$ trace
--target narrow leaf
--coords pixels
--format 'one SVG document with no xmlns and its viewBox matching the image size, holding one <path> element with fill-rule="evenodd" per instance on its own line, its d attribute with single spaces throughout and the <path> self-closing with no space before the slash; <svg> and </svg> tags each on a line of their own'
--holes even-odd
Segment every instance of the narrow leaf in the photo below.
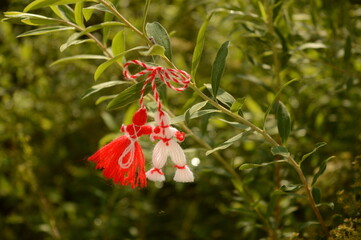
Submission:
<svg viewBox="0 0 361 240">
<path fill-rule="evenodd" d="M 188 124 L 191 116 L 195 113 L 202 109 L 207 103 L 209 101 L 205 101 L 198 103 L 194 105 L 185 112 L 184 117 L 186 123 Z"/>
<path fill-rule="evenodd" d="M 113 55 L 117 55 L 125 51 L 124 31 L 125 30 L 121 30 L 116 34 L 112 40 L 112 49 Z"/>
<path fill-rule="evenodd" d="M 284 104 L 280 101 L 279 101 L 277 109 L 277 114 L 276 114 L 278 130 L 279 134 L 282 139 L 282 144 L 285 145 L 286 143 L 291 130 L 291 120 L 290 115 L 287 109 Z"/>
<path fill-rule="evenodd" d="M 131 86 L 123 91 L 114 98 L 107 106 L 107 110 L 112 110 L 124 107 L 131 103 L 136 101 L 139 100 L 139 96 L 145 81 L 141 81 Z M 144 93 L 145 95 L 151 91 L 151 85 L 147 84 L 146 88 Z"/>
<path fill-rule="evenodd" d="M 247 169 L 263 167 L 271 165 L 278 163 L 284 163 L 288 161 L 285 160 L 276 160 L 278 161 L 274 161 L 260 164 L 254 164 L 248 163 L 242 164 L 239 168 L 239 170 L 243 170 Z"/>
<path fill-rule="evenodd" d="M 289 185 L 282 185 L 280 189 L 281 191 L 286 192 L 295 192 L 302 188 L 303 186 L 300 184 L 291 184 Z"/>
<path fill-rule="evenodd" d="M 328 161 L 334 158 L 334 156 L 332 156 L 328 158 L 322 162 L 317 173 L 315 174 L 313 178 L 312 183 L 311 185 L 313 186 L 317 181 L 319 177 L 323 174 L 326 169 Z"/>
<path fill-rule="evenodd" d="M 108 100 L 113 99 L 118 95 L 116 94 L 112 95 L 108 95 L 99 97 L 96 101 L 95 104 L 98 105 L 103 102 Z"/>
<path fill-rule="evenodd" d="M 21 22 L 26 24 L 29 25 L 35 26 L 46 25 L 57 23 L 59 22 L 57 20 L 41 19 L 24 19 L 22 20 L 21 21 Z"/>
<path fill-rule="evenodd" d="M 156 44 L 154 45 L 146 51 L 140 51 L 139 53 L 144 56 L 152 56 L 156 55 L 161 56 L 165 56 L 165 48 L 163 46 Z"/>
<path fill-rule="evenodd" d="M 82 10 L 84 18 L 85 18 L 85 21 L 88 21 L 91 17 L 94 11 L 94 9 L 83 8 Z"/>
<path fill-rule="evenodd" d="M 312 188 L 312 195 L 314 200 L 316 204 L 319 204 L 321 200 L 321 192 L 319 188 L 313 187 Z"/>
<path fill-rule="evenodd" d="M 54 13 L 62 19 L 66 21 L 73 22 L 75 22 L 75 17 L 73 9 L 66 5 L 60 5 L 58 6 L 50 6 L 50 7 Z"/>
<path fill-rule="evenodd" d="M 304 160 L 305 160 L 314 153 L 320 148 L 326 145 L 328 143 L 322 142 L 318 143 L 317 143 L 315 148 L 310 152 L 302 156 L 301 161 L 300 160 L 299 165 L 301 165 Z"/>
<path fill-rule="evenodd" d="M 238 122 L 234 122 L 228 121 L 224 119 L 217 119 L 219 120 L 231 125 L 231 126 L 241 129 L 246 130 L 250 130 L 250 127 L 246 125 L 242 124 Z"/>
<path fill-rule="evenodd" d="M 197 36 L 196 45 L 193 53 L 192 60 L 191 74 L 193 81 L 195 78 L 195 77 L 198 67 L 200 61 L 204 46 L 205 36 L 205 32 L 208 25 L 214 13 L 213 11 L 207 18 L 202 25 L 199 31 Z"/>
<path fill-rule="evenodd" d="M 74 12 L 75 16 L 75 20 L 76 24 L 83 28 L 85 28 L 84 24 L 83 11 L 82 12 L 84 4 L 83 2 L 79 2 L 75 4 Z"/>
<path fill-rule="evenodd" d="M 271 110 L 279 98 L 279 96 L 286 87 L 292 83 L 296 81 L 298 81 L 298 79 L 293 79 L 284 84 L 281 88 L 276 94 L 273 101 L 269 106 L 264 116 L 263 127 L 264 131 L 265 129 L 265 124 L 267 117 L 269 114 Z"/>
<path fill-rule="evenodd" d="M 26 12 L 40 8 L 42 8 L 54 5 L 61 5 L 77 3 L 80 2 L 91 1 L 93 0 L 35 0 L 25 7 L 24 12 Z"/>
<path fill-rule="evenodd" d="M 218 100 L 227 106 L 230 107 L 236 100 L 232 95 L 224 90 L 225 89 L 219 88 L 217 94 L 217 100 Z M 211 94 L 213 94 L 212 89 L 212 88 L 211 84 L 204 84 L 204 85 Z"/>
<path fill-rule="evenodd" d="M 82 95 L 81 99 L 84 99 L 91 95 L 100 91 L 103 89 L 119 85 L 125 84 L 129 84 L 129 82 L 127 81 L 110 81 L 108 82 L 107 82 L 95 85 L 90 88 Z"/>
<path fill-rule="evenodd" d="M 64 63 L 76 60 L 80 60 L 97 59 L 109 59 L 103 55 L 89 55 L 83 54 L 85 55 L 77 55 L 69 57 L 62 58 L 57 60 L 50 64 L 50 66 L 53 66 L 57 64 Z"/>
<path fill-rule="evenodd" d="M 104 12 L 112 13 L 113 15 L 112 11 L 108 9 L 105 5 L 101 4 L 96 4 L 91 6 L 90 6 L 84 9 L 84 10 L 88 11 L 92 10 L 92 11 L 96 10 Z M 89 18 L 91 17 L 89 16 L 88 16 Z"/>
<path fill-rule="evenodd" d="M 277 156 L 281 156 L 286 158 L 290 156 L 290 154 L 287 148 L 283 146 L 278 146 L 276 147 L 272 147 L 271 150 L 272 155 Z"/>
<path fill-rule="evenodd" d="M 74 27 L 58 26 L 53 26 L 49 27 L 45 27 L 32 30 L 28 31 L 17 36 L 18 37 L 25 37 L 29 36 L 42 35 L 55 32 L 70 30 L 74 30 Z"/>
<path fill-rule="evenodd" d="M 265 23 L 269 20 L 267 20 L 267 15 L 264 7 L 261 1 L 258 1 L 258 6 L 262 17 Z"/>
<path fill-rule="evenodd" d="M 96 42 L 92 39 L 83 39 L 81 40 L 74 40 L 70 42 L 65 43 L 60 46 L 60 50 L 61 52 L 65 51 L 68 47 L 76 45 L 79 45 L 85 43 L 92 43 Z M 108 58 L 103 58 L 106 59 Z"/>
<path fill-rule="evenodd" d="M 206 152 L 207 157 L 210 154 L 219 150 L 222 150 L 227 148 L 234 144 L 236 142 L 237 142 L 247 135 L 248 132 L 243 132 L 241 133 L 236 135 L 215 148 Z"/>
<path fill-rule="evenodd" d="M 201 110 L 192 114 L 190 117 L 190 119 L 192 119 L 207 115 L 213 113 L 220 113 L 220 110 L 212 109 L 207 109 L 205 110 Z M 184 115 L 180 115 L 180 116 L 175 117 L 171 119 L 171 124 L 175 124 L 178 123 L 183 122 L 185 121 L 185 117 Z"/>
<path fill-rule="evenodd" d="M 223 74 L 225 67 L 226 58 L 228 54 L 228 49 L 230 41 L 225 41 L 227 42 L 223 43 L 218 51 L 215 59 L 212 66 L 211 80 L 212 90 L 214 98 L 218 97 L 217 96 L 218 90 L 220 83 L 221 78 Z"/>
<path fill-rule="evenodd" d="M 243 106 L 246 98 L 244 97 L 242 98 L 237 98 L 236 101 L 234 101 L 230 108 L 230 111 L 234 113 L 238 114 L 241 109 Z"/>
<path fill-rule="evenodd" d="M 146 26 L 146 30 L 148 37 L 152 37 L 154 39 L 155 43 L 164 47 L 165 51 L 164 53 L 166 57 L 170 60 L 172 59 L 172 54 L 171 45 L 170 41 L 169 36 L 166 30 L 160 23 L 156 22 L 151 22 L 153 23 L 147 23 Z"/>
</svg>

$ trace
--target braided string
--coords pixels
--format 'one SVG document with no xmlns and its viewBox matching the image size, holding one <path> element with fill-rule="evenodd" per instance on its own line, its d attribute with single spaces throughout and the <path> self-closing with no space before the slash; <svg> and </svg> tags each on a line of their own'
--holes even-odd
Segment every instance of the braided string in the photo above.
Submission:
<svg viewBox="0 0 361 240">
<path fill-rule="evenodd" d="M 164 68 L 160 66 L 154 66 L 148 65 L 140 61 L 136 60 L 132 60 L 128 62 L 124 65 L 123 75 L 127 79 L 136 79 L 144 75 L 148 74 L 146 79 L 141 90 L 140 97 L 140 103 L 141 107 L 144 107 L 144 95 L 146 87 L 150 82 L 153 94 L 153 95 L 157 103 L 158 111 L 163 114 L 162 106 L 158 91 L 157 92 L 156 79 L 158 78 L 170 88 L 176 91 L 184 91 L 188 86 L 190 82 L 191 76 L 187 72 L 180 70 L 176 69 Z M 128 67 L 132 64 L 138 65 L 144 68 L 144 69 L 137 73 L 133 74 L 129 73 Z M 176 87 L 171 83 L 179 85 L 179 87 Z"/>
</svg>

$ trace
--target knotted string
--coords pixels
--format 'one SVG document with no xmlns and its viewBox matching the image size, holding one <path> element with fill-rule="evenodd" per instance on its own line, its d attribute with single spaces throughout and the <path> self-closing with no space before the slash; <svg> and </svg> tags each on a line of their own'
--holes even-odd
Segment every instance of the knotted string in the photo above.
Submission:
<svg viewBox="0 0 361 240">
<path fill-rule="evenodd" d="M 152 88 L 153 95 L 157 103 L 159 112 L 163 114 L 162 106 L 157 89 L 156 82 L 156 78 L 160 79 L 164 83 L 170 88 L 176 91 L 181 91 L 185 90 L 190 82 L 191 76 L 187 72 L 180 70 L 176 69 L 164 68 L 160 66 L 151 66 L 137 60 L 132 60 L 128 62 L 124 65 L 123 75 L 127 79 L 136 79 L 143 75 L 148 74 L 148 76 L 145 81 L 141 91 L 140 99 L 140 103 L 141 107 L 145 107 L 143 102 L 146 85 L 150 83 Z M 129 73 L 128 66 L 132 64 L 138 65 L 144 68 L 143 70 L 137 73 L 133 74 Z M 174 87 L 171 83 L 181 85 L 178 87 Z"/>
<path fill-rule="evenodd" d="M 138 137 L 138 133 L 136 130 L 134 124 L 133 126 L 135 137 L 136 138 L 134 138 L 128 134 L 130 133 L 126 133 L 127 138 L 129 139 L 130 143 L 119 158 L 118 161 L 119 166 L 124 169 L 129 168 L 133 162 L 134 161 L 135 149 L 135 142 L 137 141 Z M 131 153 L 127 162 L 123 163 L 123 160 L 128 153 Z"/>
</svg>

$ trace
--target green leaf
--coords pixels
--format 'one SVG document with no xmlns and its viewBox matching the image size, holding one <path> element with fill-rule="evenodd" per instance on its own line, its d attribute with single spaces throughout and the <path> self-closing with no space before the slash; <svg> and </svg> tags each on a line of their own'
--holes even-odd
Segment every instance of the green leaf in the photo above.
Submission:
<svg viewBox="0 0 361 240">
<path fill-rule="evenodd" d="M 36 25 L 34 26 L 49 24 L 57 23 L 60 21 L 57 19 L 51 18 L 36 14 L 25 13 L 21 12 L 14 11 L 10 11 L 8 12 L 4 12 L 4 14 L 5 18 L 1 21 L 5 21 L 17 23 L 24 23 L 30 25 Z"/>
<path fill-rule="evenodd" d="M 286 143 L 291 130 L 291 120 L 290 115 L 287 109 L 284 104 L 280 101 L 279 101 L 277 109 L 276 117 L 277 119 L 277 125 L 279 134 L 282 139 L 282 144 L 285 145 Z"/>
<path fill-rule="evenodd" d="M 54 13 L 62 19 L 66 21 L 73 22 L 75 22 L 75 19 L 74 10 L 67 5 L 60 5 L 58 6 L 50 6 L 50 7 Z"/>
<path fill-rule="evenodd" d="M 79 45 L 85 43 L 92 43 L 96 42 L 92 39 L 83 39 L 81 40 L 74 40 L 70 42 L 65 43 L 60 46 L 60 50 L 61 52 L 65 51 L 68 47 L 76 45 Z M 104 59 L 109 59 L 105 57 Z"/>
<path fill-rule="evenodd" d="M 133 51 L 136 51 L 148 48 L 143 46 L 139 46 L 134 48 L 133 48 L 123 52 L 117 55 L 105 62 L 98 66 L 98 67 L 95 72 L 94 77 L 95 80 L 97 80 L 106 69 L 112 64 L 116 62 L 126 54 Z"/>
<path fill-rule="evenodd" d="M 290 156 L 290 154 L 287 148 L 283 146 L 275 146 L 277 147 L 272 147 L 271 150 L 272 155 L 277 156 L 281 156 L 286 158 Z"/>
<path fill-rule="evenodd" d="M 246 98 L 244 97 L 242 98 L 237 98 L 236 101 L 234 101 L 230 108 L 230 111 L 234 113 L 238 114 L 241 109 L 243 106 Z"/>
<path fill-rule="evenodd" d="M 194 105 L 185 112 L 184 117 L 186 123 L 188 124 L 190 119 L 192 115 L 200 110 L 206 105 L 208 101 L 205 101 L 198 103 Z"/>
<path fill-rule="evenodd" d="M 107 106 L 107 110 L 112 110 L 122 108 L 135 101 L 139 100 L 140 93 L 143 87 L 145 81 L 141 81 L 131 86 L 123 91 L 114 98 Z M 151 91 L 151 84 L 147 84 L 144 94 L 145 95 Z"/>
<path fill-rule="evenodd" d="M 219 150 L 222 150 L 227 148 L 234 144 L 236 142 L 237 142 L 246 136 L 248 132 L 246 131 L 244 132 L 243 132 L 234 136 L 215 148 L 206 152 L 206 156 L 208 156 L 210 154 Z"/>
<path fill-rule="evenodd" d="M 114 13 L 105 6 L 106 5 L 100 4 L 96 4 L 91 6 L 90 6 L 86 8 L 84 8 L 84 10 L 93 12 L 95 10 L 101 11 L 103 12 L 107 12 L 112 14 Z M 90 18 L 92 16 L 86 16 Z M 89 14 L 90 12 L 88 12 L 88 13 Z"/>
<path fill-rule="evenodd" d="M 326 145 L 328 143 L 324 142 L 319 142 L 321 143 L 317 143 L 315 148 L 310 152 L 302 156 L 301 161 L 300 160 L 299 165 L 301 165 L 303 161 L 307 159 L 308 157 L 314 153 L 320 148 Z"/>
<path fill-rule="evenodd" d="M 67 42 L 61 45 L 60 49 L 62 52 L 70 46 L 74 45 L 88 41 L 90 41 L 90 39 L 81 40 L 77 40 L 77 39 L 86 34 L 103 28 L 105 27 L 116 26 L 123 26 L 124 28 L 124 24 L 119 22 L 109 21 L 111 22 L 106 22 L 99 24 L 91 26 L 87 28 L 80 32 L 77 32 L 73 34 L 68 38 Z"/>
<path fill-rule="evenodd" d="M 332 156 L 328 158 L 322 162 L 317 173 L 314 175 L 311 186 L 313 186 L 317 181 L 319 177 L 323 174 L 326 169 L 328 161 L 334 158 L 334 156 Z"/>
<path fill-rule="evenodd" d="M 109 27 L 105 27 L 103 28 L 102 29 L 102 41 L 104 45 L 108 45 L 107 44 L 109 37 L 110 29 Z M 115 16 L 114 17 L 113 13 L 105 12 L 103 20 L 103 22 L 107 22 L 112 20 Z"/>
<path fill-rule="evenodd" d="M 166 30 L 160 23 L 156 22 L 151 22 L 153 23 L 147 23 L 146 26 L 146 30 L 148 37 L 152 37 L 154 39 L 155 43 L 164 47 L 165 51 L 164 53 L 166 57 L 170 60 L 172 59 L 172 54 L 171 45 L 170 41 L 169 36 Z"/>
<path fill-rule="evenodd" d="M 248 163 L 242 164 L 239 168 L 239 170 L 243 170 L 247 169 L 263 167 L 271 165 L 278 163 L 284 163 L 288 161 L 285 160 L 276 160 L 278 161 L 274 161 L 260 164 L 254 164 Z"/>
<path fill-rule="evenodd" d="M 261 1 L 258 1 L 258 6 L 262 17 L 265 23 L 267 23 L 268 19 L 267 21 L 267 16 L 266 11 Z"/>
<path fill-rule="evenodd" d="M 27 25 L 36 26 L 47 25 L 57 23 L 59 22 L 56 20 L 40 19 L 24 19 L 22 20 L 21 21 L 21 22 L 27 24 Z"/>
<path fill-rule="evenodd" d="M 28 19 L 36 19 L 43 20 L 60 21 L 58 20 L 53 18 L 49 18 L 42 15 L 27 13 L 20 12 L 14 11 L 10 11 L 8 12 L 4 12 L 4 16 L 7 18 L 11 18 Z"/>
<path fill-rule="evenodd" d="M 231 125 L 234 127 L 245 130 L 250 130 L 250 127 L 246 125 L 242 124 L 238 122 L 234 122 L 228 121 L 224 119 L 217 119 Z"/>
<path fill-rule="evenodd" d="M 165 56 L 165 48 L 163 46 L 156 44 L 154 45 L 146 51 L 139 51 L 140 54 L 144 56 L 155 56 L 153 55 Z"/>
<path fill-rule="evenodd" d="M 81 99 L 84 99 L 91 95 L 100 91 L 103 89 L 119 85 L 125 84 L 129 84 L 129 81 L 111 81 L 107 82 L 95 85 L 90 88 L 82 95 Z"/>
<path fill-rule="evenodd" d="M 83 8 L 82 10 L 84 18 L 85 18 L 85 21 L 89 21 L 89 20 L 93 14 L 93 13 L 95 9 L 93 9 Z"/>
<path fill-rule="evenodd" d="M 295 192 L 302 188 L 303 186 L 300 184 L 292 184 L 288 185 L 282 185 L 280 189 L 281 191 L 289 193 L 290 192 Z"/>
<path fill-rule="evenodd" d="M 124 30 L 121 30 L 116 34 L 112 40 L 112 49 L 113 55 L 117 55 L 125 51 L 125 43 L 124 34 Z"/>
<path fill-rule="evenodd" d="M 56 32 L 69 30 L 73 30 L 75 29 L 74 27 L 58 26 L 52 26 L 50 27 L 45 27 L 32 30 L 28 31 L 17 36 L 18 37 L 25 37 L 30 36 L 41 35 Z"/>
<path fill-rule="evenodd" d="M 103 55 L 89 55 L 83 54 L 85 55 L 77 55 L 69 57 L 62 58 L 57 60 L 50 64 L 52 65 L 49 66 L 53 66 L 57 64 L 64 63 L 76 60 L 80 60 L 97 59 L 109 59 Z"/>
<path fill-rule="evenodd" d="M 116 94 L 112 95 L 110 95 L 102 96 L 97 99 L 95 103 L 97 105 L 103 102 L 108 100 L 113 99 L 118 95 Z"/>
<path fill-rule="evenodd" d="M 298 81 L 298 79 L 293 79 L 284 84 L 281 88 L 276 94 L 273 101 L 269 106 L 264 116 L 263 126 L 263 130 L 265 130 L 265 124 L 267 117 L 269 114 L 271 110 L 279 98 L 279 96 L 286 87 L 292 83 L 296 81 Z"/>
<path fill-rule="evenodd" d="M 79 2 L 75 4 L 74 11 L 75 17 L 75 21 L 77 25 L 83 28 L 85 28 L 84 24 L 83 11 L 82 12 L 84 4 L 83 2 Z"/>
<path fill-rule="evenodd" d="M 192 114 L 190 117 L 190 119 L 192 119 L 207 115 L 213 113 L 218 113 L 222 112 L 220 110 L 212 109 L 208 109 L 204 110 L 201 110 Z M 171 124 L 175 124 L 177 123 L 184 122 L 185 120 L 185 116 L 183 115 L 179 115 L 181 116 L 177 116 L 171 119 Z"/>
<path fill-rule="evenodd" d="M 313 187 L 312 188 L 312 195 L 314 200 L 316 204 L 320 203 L 321 199 L 321 192 L 319 188 Z"/>
<path fill-rule="evenodd" d="M 60 5 L 71 4 L 81 2 L 90 1 L 94 1 L 92 0 L 35 0 L 25 7 L 24 12 L 26 12 L 40 8 L 42 8 L 54 5 Z"/>
<path fill-rule="evenodd" d="M 199 64 L 203 50 L 204 46 L 205 38 L 205 32 L 208 25 L 214 13 L 213 11 L 207 18 L 202 25 L 199 31 L 197 36 L 196 45 L 193 53 L 192 60 L 191 74 L 193 81 L 195 78 L 195 77 Z"/>
<path fill-rule="evenodd" d="M 221 102 L 227 106 L 229 107 L 237 100 L 234 97 L 223 89 L 221 88 L 219 88 L 217 93 L 217 97 L 216 98 Z M 211 94 L 212 94 L 212 88 L 211 84 L 204 84 L 204 85 Z"/>
<path fill-rule="evenodd" d="M 212 92 L 215 99 L 217 96 L 218 91 L 220 83 L 225 67 L 226 58 L 228 54 L 228 49 L 230 41 L 225 41 L 227 42 L 223 43 L 218 51 L 215 59 L 213 63 L 212 68 L 211 78 Z"/>
</svg>

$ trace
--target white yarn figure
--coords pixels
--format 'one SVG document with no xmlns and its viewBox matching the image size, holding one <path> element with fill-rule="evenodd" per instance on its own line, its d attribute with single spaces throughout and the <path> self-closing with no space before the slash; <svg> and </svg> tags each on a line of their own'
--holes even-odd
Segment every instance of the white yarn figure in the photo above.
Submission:
<svg viewBox="0 0 361 240">
<path fill-rule="evenodd" d="M 151 140 L 159 140 L 154 149 L 152 157 L 153 168 L 146 173 L 147 179 L 154 181 L 165 181 L 165 176 L 161 169 L 162 169 L 166 162 L 168 157 L 168 155 L 175 165 L 176 171 L 175 175 L 173 179 L 177 182 L 193 182 L 194 178 L 193 174 L 186 164 L 186 158 L 183 150 L 178 143 L 174 138 L 176 138 L 179 142 L 183 141 L 185 137 L 185 133 L 180 132 L 175 128 L 170 126 L 170 118 L 168 114 L 162 111 L 158 111 L 155 115 L 155 121 L 158 126 L 154 128 L 153 132 L 151 135 Z"/>
</svg>

